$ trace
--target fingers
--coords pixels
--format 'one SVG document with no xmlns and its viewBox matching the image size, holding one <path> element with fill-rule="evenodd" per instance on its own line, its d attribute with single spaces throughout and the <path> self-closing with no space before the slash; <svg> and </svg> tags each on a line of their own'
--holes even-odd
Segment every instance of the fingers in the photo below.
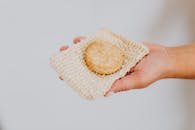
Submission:
<svg viewBox="0 0 195 130">
<path fill-rule="evenodd" d="M 73 39 L 73 43 L 76 44 L 80 42 L 82 42 L 80 41 L 86 38 L 82 36 L 79 37 L 77 37 Z"/>
<path fill-rule="evenodd" d="M 79 37 L 74 38 L 73 43 L 76 44 L 80 42 L 82 42 L 80 41 L 86 38 L 82 36 L 81 36 Z M 61 47 L 60 47 L 59 51 L 61 52 L 68 49 L 68 46 L 66 45 Z"/>
<path fill-rule="evenodd" d="M 124 77 L 115 81 L 112 86 L 111 89 L 107 92 L 106 92 L 105 96 L 109 95 L 111 93 L 116 93 L 121 91 L 125 91 L 133 89 L 140 88 L 144 85 L 142 81 L 141 82 L 140 74 L 137 72 L 133 72 L 135 73 L 131 73 L 131 74 Z"/>
<path fill-rule="evenodd" d="M 60 47 L 59 51 L 61 52 L 67 50 L 68 48 L 68 46 L 66 45 L 61 47 Z M 62 76 L 59 76 L 59 79 L 62 80 L 63 80 Z"/>
<path fill-rule="evenodd" d="M 61 52 L 68 49 L 68 46 L 66 45 L 61 47 L 60 47 L 59 51 Z"/>
<path fill-rule="evenodd" d="M 86 38 L 81 36 L 76 38 L 73 40 L 74 45 L 75 44 L 76 44 L 80 42 L 82 42 L 80 41 Z M 60 47 L 59 51 L 61 52 L 67 50 L 69 47 L 67 45 L 63 45 L 65 46 Z M 61 76 L 58 77 L 60 78 L 58 79 L 63 80 L 63 77 Z"/>
<path fill-rule="evenodd" d="M 69 48 L 66 44 L 65 46 L 60 47 L 59 51 L 61 52 L 67 50 Z M 59 76 L 59 79 L 62 80 L 63 80 L 62 76 Z"/>
<path fill-rule="evenodd" d="M 61 76 L 58 77 L 60 78 L 58 79 L 63 80 L 63 77 Z"/>
</svg>

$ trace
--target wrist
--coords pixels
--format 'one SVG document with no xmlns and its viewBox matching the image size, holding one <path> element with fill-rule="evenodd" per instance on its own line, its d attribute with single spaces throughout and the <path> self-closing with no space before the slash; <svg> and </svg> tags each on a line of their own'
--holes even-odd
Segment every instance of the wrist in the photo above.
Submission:
<svg viewBox="0 0 195 130">
<path fill-rule="evenodd" d="M 167 53 L 169 58 L 170 64 L 170 66 L 168 70 L 167 77 L 168 78 L 190 78 L 191 74 L 190 75 L 191 69 L 192 66 L 190 65 L 189 64 L 190 59 L 193 60 L 189 57 L 188 52 L 188 48 L 187 50 L 184 46 L 180 46 L 178 47 L 167 47 Z"/>
<path fill-rule="evenodd" d="M 176 78 L 177 76 L 177 70 L 176 69 L 179 65 L 179 63 L 177 61 L 177 57 L 176 48 L 174 47 L 166 47 L 167 54 L 168 58 L 168 64 L 169 62 L 168 67 L 166 75 L 166 78 Z"/>
<path fill-rule="evenodd" d="M 175 58 L 176 60 L 174 49 L 175 48 L 171 47 L 161 46 L 161 51 L 164 56 L 163 56 L 164 58 L 160 60 L 163 60 L 163 65 L 164 65 L 161 76 L 160 75 L 160 79 L 169 78 L 173 78 L 175 74 L 175 69 L 174 69 L 176 65 L 177 64 Z"/>
</svg>

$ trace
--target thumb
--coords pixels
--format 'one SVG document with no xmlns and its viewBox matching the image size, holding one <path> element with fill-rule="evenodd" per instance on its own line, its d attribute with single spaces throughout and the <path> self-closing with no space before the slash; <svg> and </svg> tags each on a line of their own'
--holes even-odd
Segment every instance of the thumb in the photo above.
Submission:
<svg viewBox="0 0 195 130">
<path fill-rule="evenodd" d="M 108 95 L 110 93 L 114 92 L 114 93 L 122 91 L 130 90 L 132 89 L 141 88 L 143 84 L 143 82 L 141 81 L 143 81 L 139 72 L 135 72 L 131 73 L 131 74 L 124 77 L 115 81 L 112 86 L 111 89 L 105 94 Z"/>
</svg>

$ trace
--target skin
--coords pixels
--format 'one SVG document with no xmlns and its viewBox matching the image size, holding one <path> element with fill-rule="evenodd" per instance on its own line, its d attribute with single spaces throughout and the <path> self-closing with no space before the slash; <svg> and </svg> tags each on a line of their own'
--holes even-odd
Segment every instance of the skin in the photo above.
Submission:
<svg viewBox="0 0 195 130">
<path fill-rule="evenodd" d="M 111 94 L 111 93 L 115 93 L 128 90 L 145 88 L 156 81 L 167 78 L 180 78 L 191 79 L 195 79 L 195 43 L 193 43 L 181 46 L 175 47 L 166 47 L 161 45 L 149 43 L 143 43 L 149 48 L 150 52 L 150 53 L 139 62 L 127 75 L 115 81 L 111 87 L 111 89 L 104 95 L 107 96 Z M 78 37 L 73 40 L 74 45 L 78 43 L 86 37 Z M 64 51 L 69 48 L 67 46 L 62 46 L 59 51 Z"/>
</svg>

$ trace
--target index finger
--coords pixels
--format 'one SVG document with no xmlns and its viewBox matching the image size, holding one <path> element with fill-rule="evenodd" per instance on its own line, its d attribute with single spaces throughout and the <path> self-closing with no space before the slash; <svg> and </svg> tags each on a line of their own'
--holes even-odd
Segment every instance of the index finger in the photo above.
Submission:
<svg viewBox="0 0 195 130">
<path fill-rule="evenodd" d="M 78 37 L 77 37 L 73 39 L 73 43 L 76 44 L 80 42 L 82 42 L 80 41 L 86 38 L 87 37 L 80 36 Z"/>
</svg>

